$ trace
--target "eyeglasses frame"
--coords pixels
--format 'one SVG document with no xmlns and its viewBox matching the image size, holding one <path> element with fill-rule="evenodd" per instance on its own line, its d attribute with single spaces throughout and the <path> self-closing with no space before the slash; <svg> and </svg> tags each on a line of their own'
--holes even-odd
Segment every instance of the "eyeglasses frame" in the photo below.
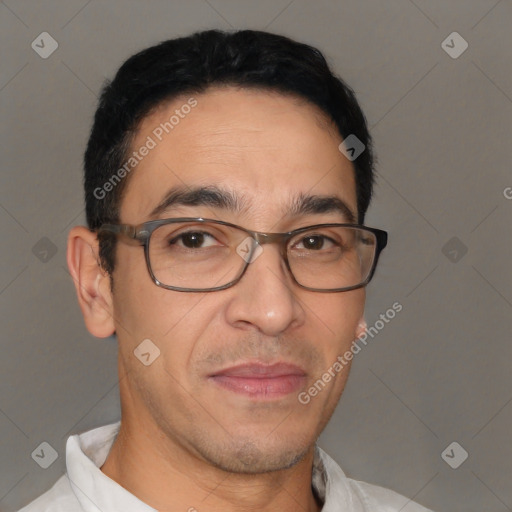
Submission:
<svg viewBox="0 0 512 512">
<path fill-rule="evenodd" d="M 243 258 L 245 264 L 239 276 L 235 279 L 224 285 L 218 287 L 202 289 L 177 287 L 163 284 L 155 276 L 151 266 L 149 254 L 149 244 L 152 233 L 162 225 L 184 222 L 214 223 L 238 229 L 245 233 L 259 245 L 278 243 L 280 247 L 280 253 L 293 280 L 298 286 L 306 290 L 327 293 L 349 291 L 366 286 L 372 279 L 382 250 L 386 247 L 388 239 L 388 233 L 383 230 L 353 223 L 328 223 L 312 225 L 281 233 L 270 232 L 270 233 L 255 231 L 224 221 L 200 217 L 183 217 L 152 220 L 136 225 L 128 224 L 117 224 L 105 223 L 95 230 L 99 234 L 107 232 L 108 233 L 118 234 L 139 242 L 144 248 L 145 258 L 148 271 L 153 281 L 157 286 L 174 291 L 193 292 L 208 292 L 224 290 L 233 286 L 241 280 L 251 262 L 253 252 L 256 247 L 254 243 L 251 251 L 251 257 L 247 259 Z M 287 250 L 287 242 L 298 234 L 321 227 L 338 227 L 357 228 L 374 234 L 376 241 L 375 254 L 370 271 L 366 279 L 360 284 L 348 287 L 332 289 L 321 289 L 304 286 L 297 281 L 289 264 Z"/>
</svg>

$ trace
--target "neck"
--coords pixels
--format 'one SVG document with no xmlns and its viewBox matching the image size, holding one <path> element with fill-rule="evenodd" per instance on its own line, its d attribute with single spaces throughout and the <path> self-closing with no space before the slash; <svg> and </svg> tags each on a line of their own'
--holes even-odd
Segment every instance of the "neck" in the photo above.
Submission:
<svg viewBox="0 0 512 512">
<path fill-rule="evenodd" d="M 319 512 L 322 508 L 312 492 L 311 481 L 314 451 L 313 445 L 304 458 L 291 468 L 262 474 L 243 474 L 226 472 L 199 458 L 166 436 L 154 426 L 144 424 L 144 428 L 131 429 L 129 422 L 122 422 L 120 431 L 104 464 L 101 468 L 102 472 L 148 505 L 162 512 L 173 510 L 208 512 L 218 511 L 227 512 L 262 511 L 296 512 L 297 509 L 312 512 Z"/>
</svg>

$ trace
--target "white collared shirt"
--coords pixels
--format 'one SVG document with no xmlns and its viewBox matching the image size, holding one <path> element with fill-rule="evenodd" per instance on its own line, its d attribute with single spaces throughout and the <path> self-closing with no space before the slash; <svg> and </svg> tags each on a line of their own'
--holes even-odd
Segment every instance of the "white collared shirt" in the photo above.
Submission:
<svg viewBox="0 0 512 512">
<path fill-rule="evenodd" d="M 68 438 L 66 446 L 66 474 L 61 477 L 50 490 L 19 511 L 20 512 L 157 512 L 107 476 L 99 469 L 105 461 L 120 428 L 120 422 L 112 424 L 103 426 L 78 435 L 73 435 Z M 317 446 L 314 461 L 312 485 L 323 504 L 322 512 L 432 512 L 427 509 L 392 491 L 376 486 L 347 478 L 337 463 Z"/>
</svg>

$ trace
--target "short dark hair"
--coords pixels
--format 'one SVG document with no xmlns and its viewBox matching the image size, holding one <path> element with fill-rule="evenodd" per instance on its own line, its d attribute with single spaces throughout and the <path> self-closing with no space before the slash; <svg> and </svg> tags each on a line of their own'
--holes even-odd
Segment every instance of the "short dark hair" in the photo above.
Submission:
<svg viewBox="0 0 512 512">
<path fill-rule="evenodd" d="M 84 157 L 84 182 L 87 224 L 94 231 L 104 223 L 119 223 L 120 205 L 127 178 L 120 180 L 108 194 L 98 197 L 98 191 L 118 172 L 125 162 L 140 122 L 163 102 L 187 94 L 201 93 L 214 85 L 229 85 L 274 91 L 302 98 L 321 109 L 334 123 L 343 138 L 353 133 L 366 147 L 354 162 L 358 221 L 362 224 L 371 199 L 374 181 L 372 142 L 364 115 L 351 88 L 331 71 L 324 57 L 318 49 L 283 36 L 260 31 L 246 30 L 231 32 L 208 30 L 180 38 L 168 40 L 133 55 L 119 69 L 113 80 L 104 84 Z M 111 275 L 114 269 L 116 240 L 114 236 L 100 235 L 99 240 L 99 256 L 102 267 Z"/>
</svg>

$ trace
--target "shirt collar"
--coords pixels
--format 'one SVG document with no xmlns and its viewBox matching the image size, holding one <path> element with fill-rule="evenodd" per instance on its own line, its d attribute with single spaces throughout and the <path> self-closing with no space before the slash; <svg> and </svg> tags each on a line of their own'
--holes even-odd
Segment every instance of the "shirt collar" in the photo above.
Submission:
<svg viewBox="0 0 512 512">
<path fill-rule="evenodd" d="M 94 429 L 79 435 L 73 435 L 68 439 L 66 447 L 66 463 L 68 476 L 73 491 L 81 506 L 85 512 L 115 512 L 122 510 L 129 512 L 158 512 L 145 504 L 103 473 L 100 469 L 106 459 L 120 428 L 120 422 Z"/>
<path fill-rule="evenodd" d="M 315 450 L 312 477 L 312 486 L 314 491 L 319 498 L 323 505 L 321 512 L 338 512 L 340 509 L 348 512 L 363 512 L 366 510 L 358 498 L 353 492 L 349 485 L 349 481 L 339 465 L 324 451 L 319 446 L 315 446 Z"/>
</svg>

